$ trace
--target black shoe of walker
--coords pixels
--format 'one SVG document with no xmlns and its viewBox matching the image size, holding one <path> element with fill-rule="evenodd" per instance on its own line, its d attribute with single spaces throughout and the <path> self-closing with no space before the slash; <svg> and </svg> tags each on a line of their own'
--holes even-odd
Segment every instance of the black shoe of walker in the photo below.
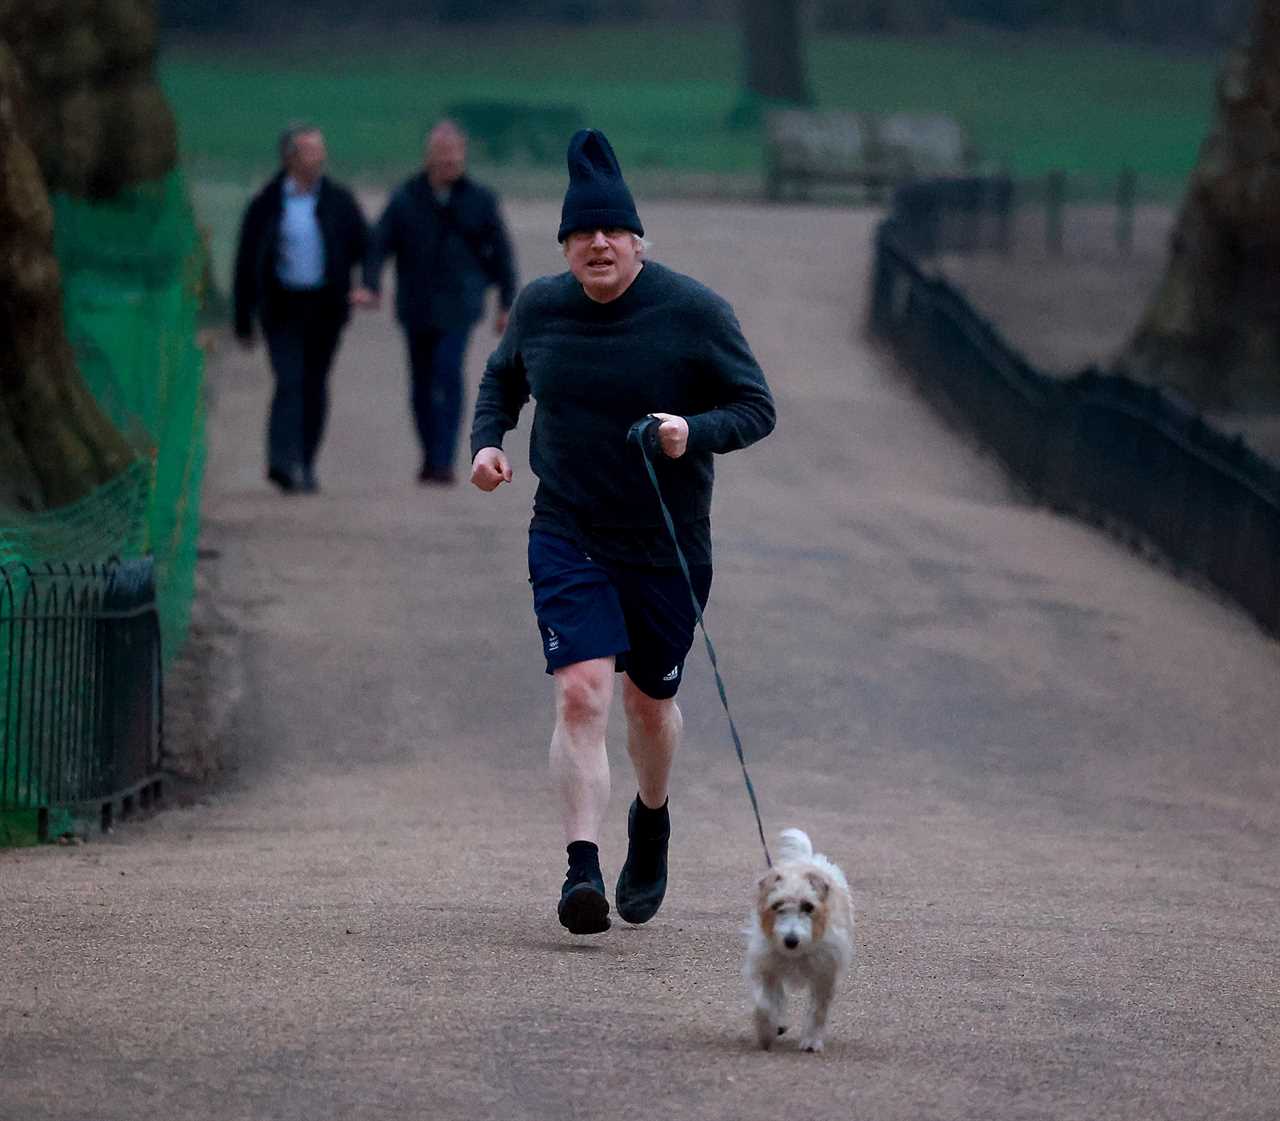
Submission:
<svg viewBox="0 0 1280 1121">
<path fill-rule="evenodd" d="M 605 894 L 603 879 L 598 869 L 571 868 L 566 876 L 557 910 L 560 923 L 572 934 L 583 935 L 603 933 L 610 928 L 609 907 Z"/>
<path fill-rule="evenodd" d="M 615 901 L 618 913 L 627 923 L 644 924 L 657 913 L 664 899 L 667 882 L 667 858 L 670 824 L 665 802 L 662 810 L 652 811 L 642 807 L 638 795 L 630 808 L 628 822 L 628 853 L 617 883 Z"/>
</svg>

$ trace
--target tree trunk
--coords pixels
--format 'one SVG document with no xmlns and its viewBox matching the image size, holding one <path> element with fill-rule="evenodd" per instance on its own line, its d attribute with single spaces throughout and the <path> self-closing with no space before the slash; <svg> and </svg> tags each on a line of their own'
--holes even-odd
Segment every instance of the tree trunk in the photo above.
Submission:
<svg viewBox="0 0 1280 1121">
<path fill-rule="evenodd" d="M 1174 388 L 1202 408 L 1259 409 L 1280 406 L 1280 190 L 1280 0 L 1257 0 L 1249 35 L 1230 55 L 1218 82 L 1215 122 L 1200 152 L 1171 241 L 1171 254 L 1165 275 L 1134 336 L 1115 365 L 1133 377 Z"/>
<path fill-rule="evenodd" d="M 136 456 L 102 412 L 79 376 L 63 324 L 60 273 L 53 251 L 53 217 L 44 182 L 34 154 L 24 138 L 21 81 L 13 56 L 0 42 L 0 504 L 33 511 L 74 501 L 121 471 Z"/>
<path fill-rule="evenodd" d="M 136 457 L 81 381 L 64 328 L 60 271 L 53 253 L 53 220 L 47 192 L 56 191 L 89 198 L 110 198 L 129 185 L 160 179 L 176 165 L 176 124 L 153 75 L 157 33 L 152 0 L 0 0 L 0 507 L 41 510 L 71 502 L 114 476 Z"/>
<path fill-rule="evenodd" d="M 744 37 L 747 97 L 758 102 L 807 105 L 812 103 L 807 77 L 798 0 L 740 0 L 741 23 Z"/>
<path fill-rule="evenodd" d="M 153 78 L 157 32 L 152 0 L 0 0 L 0 37 L 11 50 L 29 94 L 24 115 L 27 142 L 34 150 L 49 191 L 96 199 L 109 199 L 127 186 L 160 178 L 177 166 L 177 128 L 164 95 Z"/>
</svg>

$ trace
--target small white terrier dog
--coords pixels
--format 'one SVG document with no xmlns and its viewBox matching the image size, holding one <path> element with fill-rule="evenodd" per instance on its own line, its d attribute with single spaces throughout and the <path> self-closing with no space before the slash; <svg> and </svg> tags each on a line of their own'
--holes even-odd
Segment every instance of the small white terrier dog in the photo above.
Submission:
<svg viewBox="0 0 1280 1121">
<path fill-rule="evenodd" d="M 760 1046 L 767 1050 L 786 1029 L 782 1024 L 787 988 L 808 988 L 811 1000 L 810 1015 L 798 1044 L 803 1051 L 821 1052 L 829 1007 L 837 984 L 853 958 L 854 913 L 847 880 L 839 868 L 824 855 L 815 853 L 808 835 L 798 828 L 781 831 L 777 863 L 759 880 L 757 904 L 747 934 L 745 973 L 753 999 L 755 1029 Z"/>
</svg>

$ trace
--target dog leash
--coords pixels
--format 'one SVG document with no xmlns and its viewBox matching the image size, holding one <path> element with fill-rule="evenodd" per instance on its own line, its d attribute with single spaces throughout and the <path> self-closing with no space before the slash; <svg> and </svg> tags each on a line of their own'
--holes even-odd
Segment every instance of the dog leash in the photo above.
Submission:
<svg viewBox="0 0 1280 1121">
<path fill-rule="evenodd" d="M 701 605 L 698 600 L 687 561 L 678 541 L 673 520 L 662 495 L 656 472 L 650 459 L 650 452 L 658 449 L 658 431 L 661 421 L 656 417 L 648 416 L 634 423 L 628 433 L 627 440 L 638 445 L 659 504 L 665 525 L 672 541 L 680 568 L 686 580 L 697 621 L 701 629 L 722 705 L 726 713 L 734 747 L 736 752 L 757 826 L 759 837 L 768 867 L 772 868 L 773 864 L 765 836 L 756 793 L 748 771 L 741 739 L 731 712 L 723 679 L 719 669 L 716 653 L 704 621 Z"/>
</svg>

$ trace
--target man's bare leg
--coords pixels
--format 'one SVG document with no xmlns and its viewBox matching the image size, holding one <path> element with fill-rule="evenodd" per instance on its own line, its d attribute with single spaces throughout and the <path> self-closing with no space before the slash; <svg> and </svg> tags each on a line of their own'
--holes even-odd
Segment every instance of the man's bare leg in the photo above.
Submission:
<svg viewBox="0 0 1280 1121">
<path fill-rule="evenodd" d="M 577 663 L 555 671 L 557 718 L 550 749 L 551 772 L 558 787 L 569 866 L 556 911 L 562 925 L 575 935 L 599 934 L 610 928 L 609 909 L 599 862 L 598 842 L 600 825 L 611 790 L 605 736 L 613 687 L 614 659 L 610 657 Z"/>
<path fill-rule="evenodd" d="M 613 691 L 614 659 L 609 657 L 576 663 L 555 671 L 556 723 L 550 746 L 550 770 L 561 799 L 562 822 L 566 842 L 583 841 L 598 843 L 600 826 L 610 796 L 610 776 L 605 741 L 609 709 Z"/>
<path fill-rule="evenodd" d="M 645 923 L 656 914 L 665 896 L 667 877 L 667 852 L 670 828 L 667 800 L 671 771 L 681 738 L 682 718 L 674 699 L 657 700 L 646 695 L 628 679 L 624 683 L 624 707 L 628 729 L 627 744 L 637 781 L 638 799 L 632 804 L 628 819 L 628 853 L 617 883 L 615 901 L 619 913 L 628 923 Z"/>
<path fill-rule="evenodd" d="M 670 775 L 681 738 L 683 723 L 681 713 L 674 699 L 654 699 L 643 693 L 624 674 L 623 697 L 627 728 L 627 746 L 637 780 L 637 787 L 642 803 L 652 809 L 659 809 L 668 798 Z"/>
</svg>

